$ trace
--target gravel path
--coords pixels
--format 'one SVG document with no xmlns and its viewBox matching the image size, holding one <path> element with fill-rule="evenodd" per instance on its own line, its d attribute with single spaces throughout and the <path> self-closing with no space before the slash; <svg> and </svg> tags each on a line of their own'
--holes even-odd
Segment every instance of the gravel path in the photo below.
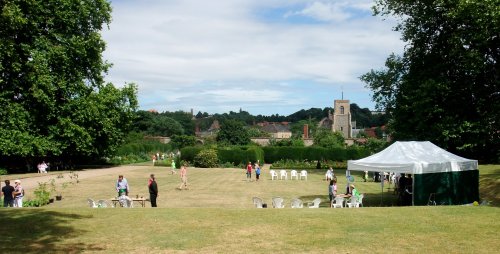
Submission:
<svg viewBox="0 0 500 254">
<path fill-rule="evenodd" d="M 84 179 L 107 175 L 112 175 L 125 174 L 131 171 L 143 168 L 145 166 L 120 166 L 116 167 L 99 169 L 92 169 L 72 171 L 78 175 L 78 179 Z M 62 171 L 63 178 L 57 178 L 57 174 L 40 174 L 27 178 L 20 178 L 22 186 L 26 189 L 32 190 L 37 187 L 39 182 L 48 182 L 52 179 L 55 179 L 55 184 L 60 184 L 74 180 L 75 179 L 70 178 L 71 173 L 70 175 L 69 171 Z M 10 179 L 12 186 L 15 179 Z M 2 181 L 2 186 L 4 186 L 3 179 Z"/>
</svg>

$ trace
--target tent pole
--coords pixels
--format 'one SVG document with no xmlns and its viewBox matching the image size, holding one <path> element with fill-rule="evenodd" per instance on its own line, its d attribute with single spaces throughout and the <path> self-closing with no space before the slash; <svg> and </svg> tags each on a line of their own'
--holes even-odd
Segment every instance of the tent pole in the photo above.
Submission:
<svg viewBox="0 0 500 254">
<path fill-rule="evenodd" d="M 414 206 L 414 200 L 415 190 L 414 192 L 415 186 L 415 175 L 413 175 L 412 178 L 412 206 Z"/>
</svg>

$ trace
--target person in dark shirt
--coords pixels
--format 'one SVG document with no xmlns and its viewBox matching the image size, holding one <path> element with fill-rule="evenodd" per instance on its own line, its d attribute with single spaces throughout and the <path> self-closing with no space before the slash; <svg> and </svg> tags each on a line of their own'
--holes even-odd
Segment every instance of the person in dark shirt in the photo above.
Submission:
<svg viewBox="0 0 500 254">
<path fill-rule="evenodd" d="M 156 200 L 159 195 L 158 192 L 158 187 L 155 178 L 154 174 L 151 174 L 150 177 L 148 185 L 150 196 L 151 206 L 153 207 L 157 207 L 157 205 Z"/>
<path fill-rule="evenodd" d="M 13 207 L 14 205 L 14 199 L 13 197 L 14 187 L 10 185 L 10 181 L 9 180 L 5 180 L 5 185 L 7 186 L 2 187 L 2 191 L 4 198 L 4 202 L 3 206 L 6 207 Z"/>
</svg>

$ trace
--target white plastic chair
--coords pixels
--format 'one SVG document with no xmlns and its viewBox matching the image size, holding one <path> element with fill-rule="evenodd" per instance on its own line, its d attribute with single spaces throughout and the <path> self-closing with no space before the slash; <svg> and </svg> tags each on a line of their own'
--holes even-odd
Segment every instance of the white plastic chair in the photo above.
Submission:
<svg viewBox="0 0 500 254">
<path fill-rule="evenodd" d="M 293 198 L 291 201 L 291 208 L 303 208 L 303 202 L 302 200 L 297 198 Z"/>
<path fill-rule="evenodd" d="M 363 202 L 364 194 L 360 194 L 360 196 L 358 200 L 358 207 L 363 207 Z"/>
<path fill-rule="evenodd" d="M 279 197 L 273 197 L 272 199 L 272 203 L 274 208 L 284 208 L 284 206 L 283 202 L 284 202 L 283 198 Z"/>
<path fill-rule="evenodd" d="M 291 180 L 295 177 L 297 181 L 298 179 L 298 172 L 295 170 L 291 170 L 290 174 L 290 178 Z"/>
<path fill-rule="evenodd" d="M 359 204 L 357 199 L 356 196 L 351 196 L 351 197 L 347 203 L 347 206 L 350 208 L 355 208 L 359 207 Z"/>
<path fill-rule="evenodd" d="M 87 202 L 89 206 L 89 207 L 93 208 L 97 208 L 98 206 L 94 200 L 90 198 L 89 199 L 88 197 Z"/>
<path fill-rule="evenodd" d="M 312 202 L 308 202 L 308 207 L 311 208 L 319 208 L 320 202 L 321 204 L 321 199 L 319 198 L 314 199 Z"/>
<path fill-rule="evenodd" d="M 115 206 L 106 200 L 101 200 L 103 199 L 99 200 L 98 199 L 97 206 L 100 208 L 114 207 Z"/>
<path fill-rule="evenodd" d="M 119 199 L 120 206 L 127 208 L 133 208 L 133 202 L 131 198 L 125 195 L 121 195 L 118 199 Z"/>
<path fill-rule="evenodd" d="M 257 197 L 253 197 L 253 204 L 254 204 L 256 208 L 263 208 L 263 200 L 261 198 Z"/>
<path fill-rule="evenodd" d="M 337 197 L 333 200 L 332 207 L 333 208 L 343 208 L 344 206 L 344 198 L 342 197 Z"/>
<path fill-rule="evenodd" d="M 274 180 L 274 178 L 278 179 L 278 175 L 276 171 L 275 170 L 271 170 L 269 171 L 271 175 L 271 180 Z"/>
<path fill-rule="evenodd" d="M 306 181 L 307 179 L 307 171 L 306 170 L 302 170 L 300 173 L 300 179 L 305 178 Z"/>
<path fill-rule="evenodd" d="M 284 176 L 285 180 L 287 180 L 287 171 L 285 170 L 280 170 L 280 178 L 282 181 Z"/>
</svg>

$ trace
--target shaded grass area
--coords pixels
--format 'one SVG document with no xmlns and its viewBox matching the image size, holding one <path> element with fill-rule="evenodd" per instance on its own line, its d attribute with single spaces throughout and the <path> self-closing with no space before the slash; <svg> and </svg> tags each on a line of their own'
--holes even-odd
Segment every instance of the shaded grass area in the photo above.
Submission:
<svg viewBox="0 0 500 254">
<path fill-rule="evenodd" d="M 5 253 L 39 253 L 43 252 L 48 253 L 60 252 L 69 253 L 78 253 L 84 250 L 102 250 L 98 243 L 88 243 L 81 241 L 66 242 L 67 239 L 77 239 L 79 235 L 86 233 L 86 229 L 78 228 L 72 225 L 81 223 L 81 220 L 87 220 L 93 217 L 88 215 L 79 213 L 69 213 L 66 211 L 62 211 L 34 209 L 2 209 L 0 219 L 0 225 L 2 225 L 0 232 L 0 252 Z"/>
<path fill-rule="evenodd" d="M 490 205 L 498 207 L 500 204 L 500 165 L 480 165 L 479 168 L 480 173 L 479 182 L 480 196 L 481 200 L 484 200 L 488 202 L 491 202 Z"/>
<path fill-rule="evenodd" d="M 113 253 L 123 252 L 130 253 L 310 253 L 446 253 L 489 253 L 498 247 L 498 242 L 487 236 L 495 236 L 500 229 L 498 207 L 453 206 L 431 207 L 368 208 L 360 209 L 296 209 L 190 208 L 128 209 L 24 209 L 14 212 L 2 210 L 2 224 L 10 226 L 0 229 L 1 235 L 11 234 L 11 238 L 0 239 L 0 252 L 33 253 L 37 252 L 52 253 L 69 253 L 90 252 Z M 20 231 L 11 233 L 11 229 L 20 229 Z"/>
</svg>

